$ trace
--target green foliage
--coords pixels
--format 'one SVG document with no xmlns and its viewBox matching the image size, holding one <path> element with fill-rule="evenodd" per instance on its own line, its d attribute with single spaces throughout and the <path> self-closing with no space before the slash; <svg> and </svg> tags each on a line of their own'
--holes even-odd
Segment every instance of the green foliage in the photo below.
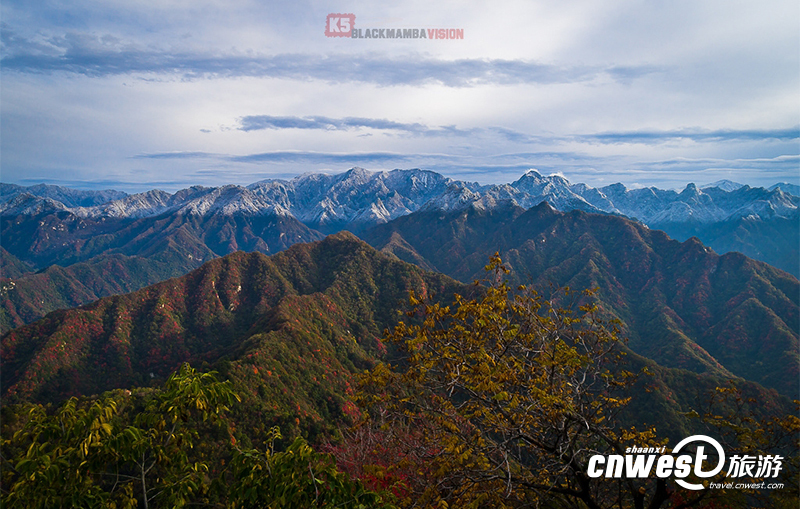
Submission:
<svg viewBox="0 0 800 509">
<path fill-rule="evenodd" d="M 392 507 L 378 494 L 365 490 L 360 482 L 352 481 L 347 474 L 339 472 L 331 455 L 317 453 L 299 436 L 285 451 L 276 453 L 272 447 L 265 452 L 252 449 L 235 451 L 231 460 L 231 479 L 235 480 L 229 491 L 229 508 L 263 507 L 299 508 L 346 508 L 350 509 Z M 271 434 L 274 439 L 281 438 L 279 430 L 273 427 Z"/>
<path fill-rule="evenodd" d="M 75 398 L 70 399 L 51 417 L 41 405 L 30 405 L 26 421 L 10 440 L 4 440 L 3 446 L 18 449 L 28 447 L 23 459 L 10 460 L 12 477 L 4 480 L 10 488 L 5 500 L 9 507 L 30 507 L 35 503 L 39 507 L 90 507 L 99 505 L 118 504 L 122 507 L 134 507 L 138 498 L 146 508 L 155 503 L 163 507 L 181 507 L 201 491 L 208 465 L 190 461 L 189 453 L 198 434 L 197 429 L 187 423 L 195 421 L 209 421 L 225 426 L 222 415 L 237 398 L 230 390 L 230 382 L 220 382 L 211 374 L 197 372 L 186 364 L 169 378 L 161 390 L 147 396 L 141 409 L 131 399 L 130 392 L 118 391 L 112 395 L 81 406 Z"/>
<path fill-rule="evenodd" d="M 718 387 L 701 414 L 694 412 L 713 432 L 695 422 L 691 428 L 723 439 L 728 454 L 783 454 L 787 457 L 781 479 L 788 488 L 761 493 L 752 489 L 707 489 L 696 492 L 683 489 L 652 473 L 646 478 L 592 478 L 586 468 L 592 455 L 624 455 L 627 447 L 666 447 L 667 439 L 657 438 L 655 428 L 634 428 L 625 407 L 651 377 L 639 377 L 629 370 L 642 361 L 630 362 L 625 356 L 615 323 L 600 320 L 591 290 L 577 295 L 565 289 L 548 299 L 523 285 L 513 292 L 503 277 L 509 272 L 496 253 L 486 270 L 492 272 L 489 286 L 479 299 L 468 300 L 457 295 L 452 307 L 432 304 L 412 293 L 410 297 L 412 324 L 400 323 L 387 337 L 404 355 L 394 364 L 380 364 L 363 377 L 357 399 L 367 411 L 362 420 L 335 449 L 341 465 L 370 479 L 373 485 L 392 488 L 407 507 L 516 507 L 657 508 L 668 504 L 673 507 L 792 507 L 797 499 L 799 419 L 770 398 L 760 398 L 764 391 L 744 383 L 745 391 Z M 700 395 L 713 378 L 690 390 L 674 384 L 681 392 Z M 712 481 L 723 481 L 724 472 Z M 641 372 L 651 374 L 645 364 Z"/>
<path fill-rule="evenodd" d="M 26 424 L 9 440 L 3 440 L 3 458 L 8 462 L 3 468 L 3 484 L 9 491 L 3 493 L 3 502 L 8 508 L 49 507 L 98 507 L 111 502 L 112 497 L 95 484 L 88 470 L 88 459 L 96 453 L 100 444 L 112 434 L 111 418 L 117 414 L 117 401 L 96 402 L 87 408 L 78 408 L 77 399 L 70 399 L 53 416 L 49 416 L 41 405 L 26 406 Z M 19 456 L 8 455 L 9 450 L 20 452 Z M 128 493 L 122 492 L 122 498 Z"/>
<path fill-rule="evenodd" d="M 3 437 L 13 431 L 12 438 L 2 440 L 3 463 L 3 506 L 11 508 L 96 507 L 133 508 L 173 508 L 199 503 L 216 507 L 370 507 L 384 504 L 380 495 L 366 491 L 361 484 L 338 472 L 330 455 L 317 454 L 300 438 L 285 451 L 278 453 L 239 448 L 227 413 L 240 399 L 231 389 L 230 381 L 221 382 L 211 373 L 200 373 L 186 364 L 157 390 L 117 391 L 97 399 L 82 402 L 72 397 L 51 415 L 40 405 L 22 405 L 15 411 L 5 408 Z M 274 428 L 271 435 L 277 439 L 280 433 Z"/>
</svg>

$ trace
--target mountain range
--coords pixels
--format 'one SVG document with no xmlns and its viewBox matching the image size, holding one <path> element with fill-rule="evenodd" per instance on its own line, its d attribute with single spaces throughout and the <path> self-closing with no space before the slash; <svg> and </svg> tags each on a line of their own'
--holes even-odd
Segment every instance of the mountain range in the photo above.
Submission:
<svg viewBox="0 0 800 509">
<path fill-rule="evenodd" d="M 60 405 L 69 397 L 80 410 L 111 393 L 125 402 L 152 393 L 185 362 L 203 372 L 216 371 L 242 400 L 231 409 L 227 432 L 200 424 L 194 444 L 209 450 L 219 443 L 270 444 L 276 425 L 286 437 L 303 436 L 316 446 L 327 447 L 363 414 L 354 399 L 361 373 L 382 361 L 401 366 L 407 359 L 397 346 L 380 339 L 400 320 L 419 324 L 422 313 L 408 312 L 410 291 L 431 309 L 483 296 L 488 277 L 485 264 L 497 252 L 502 258 L 511 289 L 520 283 L 533 288 L 560 313 L 591 303 L 625 340 L 615 346 L 625 354 L 617 367 L 637 380 L 621 397 L 629 403 L 612 418 L 674 444 L 688 436 L 708 433 L 707 424 L 691 417 L 711 408 L 711 400 L 735 386 L 734 399 L 713 406 L 747 428 L 750 417 L 767 420 L 795 415 L 792 399 L 800 399 L 800 281 L 790 273 L 737 251 L 752 252 L 792 271 L 797 267 L 798 198 L 785 183 L 766 190 L 723 181 L 701 188 L 691 184 L 679 192 L 614 185 L 598 189 L 530 171 L 511 184 L 485 187 L 418 170 L 373 173 L 355 169 L 340 175 L 306 175 L 290 180 L 263 181 L 249 186 L 194 187 L 171 194 L 156 190 L 138 194 L 78 191 L 52 186 L 0 186 L 0 380 L 4 436 L 12 436 L 32 413 L 30 403 Z M 4 453 L 4 458 L 24 455 L 28 445 Z M 720 255 L 699 239 L 731 249 Z M 609 398 L 604 387 L 596 397 Z"/>
<path fill-rule="evenodd" d="M 264 438 L 271 425 L 279 424 L 285 433 L 304 433 L 313 438 L 358 415 L 349 400 L 356 374 L 390 353 L 381 341 L 382 331 L 399 320 L 410 290 L 435 302 L 450 302 L 455 292 L 468 297 L 481 292 L 481 287 L 460 283 L 444 275 L 426 271 L 373 248 L 344 231 L 312 243 L 298 244 L 274 256 L 239 252 L 213 260 L 182 277 L 171 279 L 127 294 L 106 297 L 82 307 L 54 312 L 31 324 L 14 329 L 2 337 L 2 384 L 4 405 L 24 401 L 57 402 L 74 395 L 89 395 L 112 389 L 158 384 L 183 361 L 205 369 L 215 369 L 233 383 L 243 402 L 236 417 L 237 427 L 255 440 Z M 694 370 L 666 367 L 635 352 L 639 347 L 631 342 L 626 362 L 634 371 L 647 366 L 653 376 L 643 378 L 627 418 L 639 425 L 657 424 L 663 436 L 679 437 L 695 426 L 682 413 L 696 407 L 715 387 L 735 378 L 745 394 L 758 399 L 764 409 L 785 411 L 789 406 L 787 397 L 742 376 L 733 376 L 727 367 L 688 363 Z M 762 339 L 754 329 L 745 327 L 730 337 L 745 344 Z M 544 204 L 533 211 L 535 216 L 560 216 Z M 767 297 L 751 288 L 743 292 L 756 292 L 751 301 Z M 738 350 L 731 354 L 746 358 L 750 351 Z M 781 380 L 762 376 L 767 383 L 777 384 Z M 735 266 L 724 269 L 735 274 L 743 269 Z M 543 218 L 529 217 L 521 221 L 536 222 Z M 731 290 L 721 298 L 739 295 Z"/>
<path fill-rule="evenodd" d="M 65 211 L 52 213 L 0 217 L 3 247 L 0 251 L 0 265 L 4 271 L 0 284 L 0 329 L 6 330 L 36 319 L 53 310 L 82 304 L 103 296 L 134 290 L 170 277 L 180 276 L 209 260 L 240 250 L 273 254 L 299 242 L 307 242 L 323 238 L 322 234 L 307 227 L 291 216 L 276 215 L 242 216 L 209 214 L 205 215 L 167 214 L 137 218 L 81 217 Z"/>
<path fill-rule="evenodd" d="M 510 266 L 512 282 L 530 284 L 539 289 L 568 286 L 574 289 L 599 288 L 598 298 L 607 317 L 620 320 L 632 350 L 667 367 L 756 381 L 796 399 L 800 364 L 798 336 L 800 331 L 800 282 L 791 275 L 735 252 L 718 255 L 694 238 L 681 242 L 669 238 L 665 233 L 618 216 L 585 213 L 581 211 L 558 212 L 546 203 L 527 209 L 509 203 L 489 209 L 475 206 L 460 211 L 422 210 L 365 232 L 362 237 L 376 248 L 427 269 L 442 273 L 464 282 L 482 278 L 485 261 L 497 251 Z"/>
<path fill-rule="evenodd" d="M 749 242 L 763 251 L 787 251 L 785 245 L 798 235 L 797 197 L 776 186 L 768 191 L 725 181 L 700 189 L 690 183 L 682 192 L 647 189 L 628 190 L 620 184 L 598 189 L 530 171 L 510 185 L 486 186 L 452 180 L 430 171 L 412 170 L 372 173 L 360 168 L 338 175 L 309 174 L 290 180 L 268 180 L 247 186 L 194 187 L 172 194 L 157 191 L 128 195 L 112 191 L 77 191 L 51 186 L 0 186 L 2 241 L 0 249 L 0 326 L 4 332 L 38 320 L 50 311 L 75 307 L 108 295 L 123 294 L 186 273 L 211 260 L 239 251 L 275 254 L 295 245 L 324 239 L 324 232 L 350 228 L 384 253 L 467 283 L 482 276 L 483 263 L 498 250 L 513 268 L 514 281 L 577 288 L 598 287 L 606 316 L 621 320 L 632 351 L 665 367 L 726 378 L 744 378 L 795 398 L 798 373 L 798 283 L 796 277 L 734 252 L 720 256 L 693 237 L 681 243 L 629 216 L 637 214 L 651 222 L 665 220 L 666 230 L 712 233 L 732 247 Z"/>
<path fill-rule="evenodd" d="M 543 176 L 532 170 L 511 184 L 487 186 L 450 179 L 434 172 L 419 170 L 376 172 L 355 168 L 339 175 L 307 174 L 288 180 L 267 180 L 247 186 L 193 187 L 171 194 L 156 190 L 130 195 L 115 191 L 80 191 L 46 184 L 28 187 L 0 183 L 0 271 L 0 332 L 28 323 L 53 310 L 83 304 L 99 297 L 137 289 L 169 277 L 180 276 L 213 258 L 241 250 L 274 254 L 296 243 L 318 240 L 330 233 L 345 229 L 360 233 L 418 211 L 457 211 L 476 207 L 489 210 L 510 204 L 528 209 L 544 201 L 561 211 L 577 210 L 633 217 L 653 228 L 661 229 L 680 241 L 694 236 L 719 253 L 738 251 L 800 276 L 800 232 L 799 197 L 782 189 L 797 190 L 789 184 L 777 184 L 769 189 L 750 187 L 724 180 L 699 189 L 692 183 L 680 192 L 650 188 L 628 190 L 621 183 L 597 189 L 581 184 L 572 184 L 559 175 Z"/>
<path fill-rule="evenodd" d="M 157 190 L 131 195 L 113 191 L 78 191 L 56 186 L 39 185 L 30 187 L 0 184 L 0 212 L 3 216 L 38 215 L 47 212 L 66 211 L 83 218 L 141 218 L 171 213 L 191 215 L 291 215 L 308 226 L 326 232 L 346 228 L 357 231 L 365 227 L 386 222 L 424 207 L 452 210 L 477 201 L 488 207 L 508 199 L 527 209 L 545 200 L 559 211 L 578 210 L 619 214 L 636 219 L 650 226 L 680 222 L 706 224 L 751 217 L 761 219 L 797 217 L 800 202 L 797 186 L 783 183 L 764 190 L 723 180 L 700 188 L 690 182 L 681 192 L 654 188 L 628 189 L 620 183 L 594 189 L 586 184 L 573 184 L 559 175 L 544 176 L 531 169 L 512 184 L 486 185 L 450 179 L 434 172 L 416 169 L 373 172 L 358 167 L 337 175 L 310 173 L 288 180 L 272 179 L 255 183 L 246 187 L 230 185 L 214 188 L 196 186 L 171 194 Z"/>
</svg>

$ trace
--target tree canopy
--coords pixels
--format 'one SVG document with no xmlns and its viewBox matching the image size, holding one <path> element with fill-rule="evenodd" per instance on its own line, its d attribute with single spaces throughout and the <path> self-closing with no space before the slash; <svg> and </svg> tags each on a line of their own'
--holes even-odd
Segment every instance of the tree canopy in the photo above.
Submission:
<svg viewBox="0 0 800 509">
<path fill-rule="evenodd" d="M 275 508 L 338 507 L 391 507 L 381 495 L 365 490 L 362 483 L 337 470 L 333 456 L 316 452 L 299 436 L 285 451 L 276 452 L 271 445 L 281 436 L 275 427 L 266 450 L 240 445 L 235 437 L 234 424 L 227 416 L 228 408 L 240 401 L 227 381 L 219 381 L 213 373 L 200 373 L 186 364 L 157 389 L 116 390 L 99 398 L 81 401 L 73 397 L 51 414 L 44 406 L 27 404 L 4 409 L 4 437 L 9 428 L 15 428 L 12 437 L 3 439 L 2 501 L 6 508 L 100 507 L 111 508 L 171 508 L 197 504 L 222 508 L 271 507 Z"/>
<path fill-rule="evenodd" d="M 662 446 L 654 430 L 620 426 L 615 417 L 631 398 L 626 392 L 638 375 L 626 370 L 621 362 L 624 354 L 616 325 L 601 320 L 590 291 L 575 293 L 563 288 L 548 299 L 527 287 L 510 288 L 503 277 L 508 270 L 496 254 L 487 268 L 494 278 L 481 298 L 469 300 L 457 296 L 452 307 L 427 303 L 412 293 L 410 300 L 413 309 L 406 314 L 416 323 L 399 323 L 387 337 L 403 354 L 395 364 L 380 364 L 362 380 L 360 397 L 384 438 L 405 448 L 398 455 L 413 463 L 426 482 L 413 486 L 415 504 L 460 507 L 515 507 L 549 503 L 594 508 L 608 506 L 659 507 L 670 495 L 664 479 L 640 479 L 608 483 L 587 476 L 587 460 L 594 454 L 623 454 L 626 446 Z"/>
<path fill-rule="evenodd" d="M 274 507 L 433 507 L 519 507 L 640 508 L 710 506 L 723 501 L 722 507 L 794 507 L 797 497 L 799 419 L 778 407 L 766 420 L 756 400 L 733 387 L 720 389 L 693 415 L 709 426 L 733 455 L 786 455 L 781 481 L 792 482 L 787 489 L 764 494 L 757 489 L 681 491 L 665 476 L 604 478 L 589 474 L 592 456 L 625 455 L 627 447 L 667 447 L 654 428 L 638 429 L 625 421 L 623 411 L 635 395 L 634 383 L 647 371 L 633 372 L 615 322 L 603 320 L 591 290 L 576 293 L 564 288 L 545 296 L 523 285 L 512 289 L 504 279 L 508 270 L 497 254 L 486 268 L 491 277 L 474 299 L 457 296 L 451 306 L 433 303 L 425 296 L 412 293 L 406 319 L 385 334 L 393 352 L 390 362 L 380 363 L 362 376 L 355 399 L 365 411 L 358 424 L 328 445 L 329 454 L 317 452 L 302 438 L 276 446 L 283 439 L 275 423 L 262 418 L 258 429 L 248 420 L 260 418 L 216 373 L 202 373 L 185 364 L 160 387 L 112 391 L 95 397 L 69 399 L 57 408 L 28 403 L 3 406 L 2 499 L 3 507 L 74 507 L 153 508 L 198 505 L 223 508 Z M 350 400 L 342 411 L 355 418 L 360 412 Z M 236 421 L 229 415 L 235 406 L 249 419 Z M 263 448 L 251 442 L 267 436 Z M 724 472 L 705 482 L 723 480 Z M 747 481 L 758 479 L 749 471 Z"/>
</svg>

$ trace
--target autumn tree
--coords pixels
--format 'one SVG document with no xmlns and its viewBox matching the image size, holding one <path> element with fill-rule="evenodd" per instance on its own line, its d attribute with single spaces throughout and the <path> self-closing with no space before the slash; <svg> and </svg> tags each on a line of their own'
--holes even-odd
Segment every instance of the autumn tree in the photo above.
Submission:
<svg viewBox="0 0 800 509">
<path fill-rule="evenodd" d="M 284 508 L 336 508 L 349 509 L 384 508 L 389 509 L 393 507 L 384 496 L 366 489 L 361 482 L 352 480 L 349 475 L 338 470 L 333 455 L 317 453 L 299 436 L 286 450 L 278 452 L 274 450 L 273 440 L 281 438 L 280 431 L 276 426 L 270 432 L 269 445 L 265 451 L 254 449 L 237 449 L 231 458 L 228 474 L 218 480 L 226 485 L 224 489 L 227 493 L 228 506 L 232 509 L 268 506 Z"/>
<path fill-rule="evenodd" d="M 718 438 L 727 456 L 729 462 L 719 475 L 709 481 L 725 484 L 731 483 L 749 486 L 732 489 L 725 487 L 716 490 L 708 497 L 711 501 L 724 500 L 724 507 L 737 508 L 764 507 L 775 508 L 795 508 L 800 498 L 800 409 L 800 401 L 794 401 L 794 413 L 785 413 L 783 408 L 772 405 L 765 405 L 763 399 L 754 395 L 735 381 L 730 381 L 726 386 L 718 387 L 705 397 L 701 407 L 687 413 L 688 417 L 699 420 L 705 426 L 707 434 Z M 769 482 L 784 484 L 781 489 L 761 489 L 751 487 L 761 485 L 765 476 L 755 477 L 758 473 L 757 462 L 762 458 L 775 458 L 777 455 L 781 458 L 778 462 L 780 466 L 779 475 L 769 479 Z M 736 468 L 735 463 L 741 465 L 744 458 L 748 458 L 757 467 L 752 469 Z M 682 496 L 675 496 L 676 501 L 681 501 Z"/>
<path fill-rule="evenodd" d="M 298 438 L 284 451 L 275 451 L 270 441 L 266 450 L 240 446 L 232 432 L 233 424 L 227 415 L 229 408 L 240 401 L 228 381 L 219 381 L 213 373 L 201 373 L 185 364 L 158 389 L 117 390 L 93 400 L 70 399 L 53 413 L 41 405 L 25 405 L 5 410 L 4 417 L 12 416 L 13 423 L 4 422 L 2 446 L 2 502 L 4 507 L 15 508 L 101 507 L 108 508 L 171 508 L 192 505 L 222 508 L 272 507 L 277 508 L 337 507 L 342 508 L 393 507 L 380 494 L 367 491 L 362 483 L 337 470 L 332 455 L 315 452 L 302 438 Z M 273 428 L 271 437 L 279 439 L 279 429 Z"/>
<path fill-rule="evenodd" d="M 591 479 L 587 474 L 587 462 L 593 454 L 624 454 L 626 445 L 659 446 L 654 429 L 640 430 L 618 426 L 615 416 L 631 399 L 625 393 L 638 376 L 622 368 L 623 353 L 616 325 L 600 319 L 590 291 L 577 294 L 564 289 L 548 300 L 524 285 L 513 291 L 502 278 L 508 272 L 497 254 L 487 268 L 494 278 L 480 298 L 468 300 L 457 295 L 452 307 L 428 303 L 412 294 L 409 301 L 413 309 L 407 313 L 412 323 L 400 322 L 386 338 L 402 352 L 397 362 L 378 364 L 362 381 L 359 398 L 374 426 L 386 434 L 402 430 L 394 440 L 407 446 L 402 456 L 425 472 L 422 485 L 411 485 L 415 492 L 406 501 L 413 506 L 489 507 L 526 507 L 541 504 L 572 507 L 660 507 L 671 495 L 664 479 Z M 414 430 L 412 443 L 407 440 L 409 428 Z"/>
</svg>

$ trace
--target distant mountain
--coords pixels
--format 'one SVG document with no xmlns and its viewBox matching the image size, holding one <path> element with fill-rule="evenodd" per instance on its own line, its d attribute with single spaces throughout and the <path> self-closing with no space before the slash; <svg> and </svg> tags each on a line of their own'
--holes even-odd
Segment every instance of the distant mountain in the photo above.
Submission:
<svg viewBox="0 0 800 509">
<path fill-rule="evenodd" d="M 397 322 L 411 289 L 424 297 L 449 302 L 456 292 L 469 298 L 481 288 L 461 284 L 445 276 L 428 272 L 379 252 L 348 233 L 339 233 L 319 242 L 300 244 L 269 258 L 259 253 L 236 253 L 210 261 L 189 274 L 124 295 L 106 297 L 84 307 L 54 312 L 34 323 L 18 328 L 2 337 L 2 398 L 5 405 L 21 401 L 57 402 L 74 395 L 88 395 L 111 389 L 157 384 L 183 362 L 218 371 L 232 381 L 243 402 L 236 416 L 237 427 L 254 439 L 264 438 L 269 427 L 278 423 L 285 434 L 302 431 L 310 437 L 330 431 L 348 419 L 355 375 L 387 352 L 381 338 L 383 330 Z M 630 351 L 627 359 L 632 370 L 647 366 L 654 375 L 643 380 L 626 417 L 639 425 L 657 424 L 661 436 L 683 436 L 692 425 L 683 415 L 728 378 L 723 369 L 701 375 L 660 366 Z M 750 382 L 742 382 L 742 389 L 766 405 L 784 407 L 787 400 Z"/>
<path fill-rule="evenodd" d="M 769 190 L 773 191 L 779 188 L 783 191 L 787 193 L 791 194 L 795 196 L 800 196 L 800 186 L 795 184 L 783 183 L 779 183 L 770 187 Z"/>
<path fill-rule="evenodd" d="M 443 193 L 450 184 L 456 182 L 437 173 L 421 170 L 398 170 L 374 173 L 360 168 L 354 168 L 339 175 L 305 174 L 290 180 L 265 180 L 246 187 L 230 185 L 214 188 L 196 186 L 171 194 L 158 190 L 106 199 L 112 196 L 107 191 L 103 199 L 96 197 L 92 205 L 85 205 L 89 200 L 78 201 L 63 188 L 44 186 L 48 192 L 43 192 L 40 186 L 25 188 L 3 184 L 5 200 L 0 201 L 0 213 L 4 216 L 29 215 L 66 210 L 81 218 L 139 218 L 156 216 L 168 213 L 198 216 L 218 215 L 235 216 L 281 215 L 294 217 L 311 227 L 337 231 L 344 225 L 350 227 L 380 223 L 414 211 L 432 198 Z M 474 183 L 458 182 L 460 186 L 475 189 L 481 187 Z M 60 195 L 69 199 L 59 200 Z"/>
<path fill-rule="evenodd" d="M 35 216 L 45 214 L 52 214 L 63 211 L 70 210 L 63 203 L 46 197 L 40 197 L 27 193 L 19 193 L 0 205 L 0 214 L 7 217 L 22 216 Z"/>
<path fill-rule="evenodd" d="M 434 269 L 464 282 L 482 277 L 486 258 L 498 250 L 514 271 L 515 282 L 530 283 L 541 289 L 551 284 L 579 289 L 598 287 L 604 312 L 621 320 L 632 350 L 667 367 L 752 380 L 794 398 L 798 397 L 800 310 L 800 282 L 788 274 L 734 252 L 719 256 L 694 237 L 680 244 L 663 233 L 621 217 L 585 213 L 580 211 L 558 212 L 545 203 L 527 210 L 509 201 L 492 209 L 473 207 L 457 211 L 421 211 L 378 226 L 362 234 L 370 244 L 401 259 Z"/>
<path fill-rule="evenodd" d="M 28 194 L 32 196 L 49 199 L 60 203 L 69 208 L 97 206 L 111 201 L 124 198 L 128 194 L 120 191 L 110 190 L 94 191 L 80 190 L 59 186 L 42 184 L 26 187 L 10 184 L 0 183 L 0 203 L 7 202 L 21 194 Z"/>
<path fill-rule="evenodd" d="M 182 256 L 177 252 L 170 253 L 162 252 L 158 257 L 148 258 L 118 254 L 99 255 L 84 262 L 80 262 L 64 267 L 53 265 L 39 272 L 14 275 L 4 269 L 0 281 L 0 333 L 36 320 L 53 310 L 70 308 L 85 304 L 104 296 L 129 292 L 166 279 L 182 275 L 199 266 L 203 257 L 195 259 Z"/>
<path fill-rule="evenodd" d="M 800 198 L 778 189 L 768 190 L 739 185 L 729 182 L 701 190 L 691 183 L 681 192 L 654 188 L 628 189 L 623 184 L 615 184 L 601 188 L 592 188 L 583 184 L 571 184 L 559 175 L 544 176 L 531 169 L 519 179 L 511 184 L 485 186 L 478 188 L 463 186 L 457 182 L 452 183 L 444 194 L 425 205 L 424 209 L 459 210 L 470 207 L 473 203 L 482 208 L 490 208 L 503 201 L 511 201 L 524 208 L 529 208 L 543 202 L 547 202 L 556 209 L 564 211 L 576 210 L 623 215 L 636 219 L 654 228 L 673 223 L 709 224 L 746 217 L 759 219 L 786 218 L 800 220 Z"/>
<path fill-rule="evenodd" d="M 749 216 L 711 224 L 695 224 L 677 223 L 660 225 L 660 228 L 673 238 L 682 241 L 695 237 L 703 239 L 703 243 L 719 253 L 736 251 L 786 271 L 796 277 L 800 276 L 800 226 L 795 218 L 776 217 L 769 219 L 760 219 Z"/>
<path fill-rule="evenodd" d="M 723 179 L 706 185 L 701 188 L 703 190 L 711 188 L 717 188 L 727 192 L 735 191 L 745 185 L 735 182 L 731 181 L 727 179 Z M 772 190 L 772 188 L 769 189 Z"/>
<path fill-rule="evenodd" d="M 83 204 L 72 208 L 52 197 L 71 196 L 65 189 L 52 186 L 19 187 L 4 184 L 5 201 L 0 204 L 0 221 L 4 247 L 12 258 L 41 273 L 23 278 L 18 271 L 0 273 L 0 284 L 7 279 L 14 279 L 0 298 L 0 331 L 5 331 L 41 317 L 53 310 L 83 304 L 99 297 L 137 289 L 162 279 L 181 275 L 210 259 L 240 250 L 274 254 L 296 243 L 321 239 L 325 235 L 300 222 L 293 214 L 326 231 L 336 231 L 345 227 L 357 229 L 409 213 L 452 182 L 439 174 L 420 170 L 373 173 L 354 168 L 345 174 L 333 176 L 310 174 L 287 181 L 263 181 L 247 187 L 227 186 L 216 188 L 194 187 L 171 194 L 156 190 L 138 194 L 117 196 L 110 192 L 91 194 L 99 205 L 87 206 L 89 197 L 73 198 L 69 205 Z M 110 264 L 114 267 L 112 280 L 100 269 Z M 61 266 L 44 271 L 54 264 Z"/>
<path fill-rule="evenodd" d="M 288 180 L 269 180 L 247 186 L 253 193 L 271 202 L 280 204 L 306 225 L 324 232 L 330 232 L 345 228 L 356 231 L 375 224 L 383 223 L 416 210 L 429 201 L 445 192 L 450 185 L 457 182 L 459 186 L 469 189 L 478 189 L 478 185 L 474 183 L 458 182 L 433 172 L 415 169 L 373 173 L 361 168 L 354 168 L 339 175 L 307 174 Z"/>
<path fill-rule="evenodd" d="M 774 217 L 797 218 L 800 199 L 776 189 L 772 191 L 744 186 L 730 192 L 716 187 L 700 190 L 693 184 L 688 184 L 684 190 L 680 192 L 650 188 L 628 190 L 621 183 L 598 189 L 599 196 L 613 204 L 613 211 L 607 204 L 604 210 L 617 212 L 640 221 L 654 228 L 670 223 L 691 223 L 708 224 L 753 215 L 758 218 L 767 219 Z M 593 202 L 590 198 L 595 195 L 590 190 L 585 192 L 588 201 Z"/>
<path fill-rule="evenodd" d="M 763 219 L 797 217 L 800 199 L 790 191 L 797 187 L 782 183 L 769 189 L 755 188 L 725 180 L 699 188 L 691 183 L 681 192 L 654 188 L 628 189 L 621 183 L 594 189 L 584 184 L 572 184 L 559 175 L 544 176 L 532 169 L 510 184 L 483 186 L 473 183 L 450 179 L 434 172 L 415 169 L 373 173 L 360 167 L 337 175 L 305 174 L 290 180 L 267 180 L 245 187 L 229 185 L 217 188 L 193 187 L 171 194 L 156 190 L 111 199 L 114 191 L 95 192 L 86 196 L 72 196 L 68 189 L 51 186 L 37 186 L 26 188 L 4 184 L 0 212 L 3 216 L 28 215 L 67 210 L 82 218 L 142 218 L 170 213 L 201 216 L 214 215 L 290 215 L 312 228 L 327 232 L 347 228 L 355 231 L 411 213 L 423 207 L 455 210 L 482 200 L 485 207 L 502 201 L 512 200 L 521 207 L 528 208 L 546 201 L 559 211 L 578 210 L 626 215 L 651 226 L 677 222 L 711 223 L 751 216 Z"/>
<path fill-rule="evenodd" d="M 617 213 L 613 206 L 604 207 L 599 204 L 591 203 L 581 195 L 579 191 L 588 192 L 588 187 L 579 185 L 574 187 L 564 178 L 557 175 L 543 176 L 534 170 L 530 170 L 516 181 L 506 186 L 492 186 L 483 192 L 499 201 L 510 199 L 526 209 L 543 202 L 547 202 L 556 209 L 563 210 L 581 210 L 589 212 L 606 212 Z"/>
<path fill-rule="evenodd" d="M 55 263 L 65 265 L 87 260 L 94 256 L 119 253 L 131 256 L 151 257 L 168 245 L 187 251 L 186 256 L 205 258 L 224 255 L 237 250 L 257 251 L 267 253 L 277 252 L 297 242 L 320 239 L 323 235 L 310 229 L 289 215 L 264 213 L 256 215 L 166 213 L 154 216 L 137 217 L 82 217 L 69 210 L 31 215 L 0 216 L 4 248 L 18 258 L 37 267 L 46 267 Z"/>
<path fill-rule="evenodd" d="M 3 236 L 3 247 L 13 259 L 41 271 L 36 274 L 0 274 L 0 283 L 9 289 L 0 294 L 0 332 L 40 318 L 52 310 L 84 304 L 102 296 L 134 290 L 167 278 L 179 276 L 199 266 L 205 261 L 240 250 L 274 254 L 296 243 L 322 239 L 323 235 L 307 227 L 291 216 L 277 215 L 238 216 L 219 214 L 196 215 L 167 213 L 162 215 L 135 219 L 108 217 L 91 218 L 78 216 L 68 211 L 0 217 Z"/>
<path fill-rule="evenodd" d="M 0 272 L 0 281 L 11 280 L 0 311 L 0 331 L 26 323 L 60 307 L 81 304 L 111 292 L 133 290 L 154 282 L 157 277 L 176 277 L 212 258 L 240 250 L 273 254 L 297 243 L 320 239 L 325 234 L 347 229 L 357 233 L 417 211 L 459 211 L 477 207 L 489 210 L 510 203 L 527 209 L 545 201 L 560 210 L 577 210 L 634 217 L 653 228 L 663 229 L 680 240 L 696 236 L 719 252 L 739 251 L 799 276 L 800 198 L 779 189 L 736 187 L 727 181 L 701 190 L 692 183 L 680 192 L 650 188 L 629 190 L 620 183 L 597 189 L 581 184 L 572 184 L 559 175 L 544 176 L 532 170 L 510 184 L 486 186 L 450 179 L 425 170 L 397 170 L 377 173 L 356 167 L 339 175 L 307 174 L 288 180 L 267 180 L 247 186 L 193 187 L 172 194 L 157 190 L 131 195 L 114 191 L 79 191 L 44 185 L 28 187 L 0 184 L 0 233 L 4 250 L 29 270 L 42 271 L 57 263 L 61 268 L 19 281 L 22 273 L 6 264 L 7 272 Z M 117 276 L 131 280 L 104 282 L 102 270 L 70 267 L 77 262 L 100 268 L 109 262 L 102 256 L 113 255 Z"/>
</svg>

